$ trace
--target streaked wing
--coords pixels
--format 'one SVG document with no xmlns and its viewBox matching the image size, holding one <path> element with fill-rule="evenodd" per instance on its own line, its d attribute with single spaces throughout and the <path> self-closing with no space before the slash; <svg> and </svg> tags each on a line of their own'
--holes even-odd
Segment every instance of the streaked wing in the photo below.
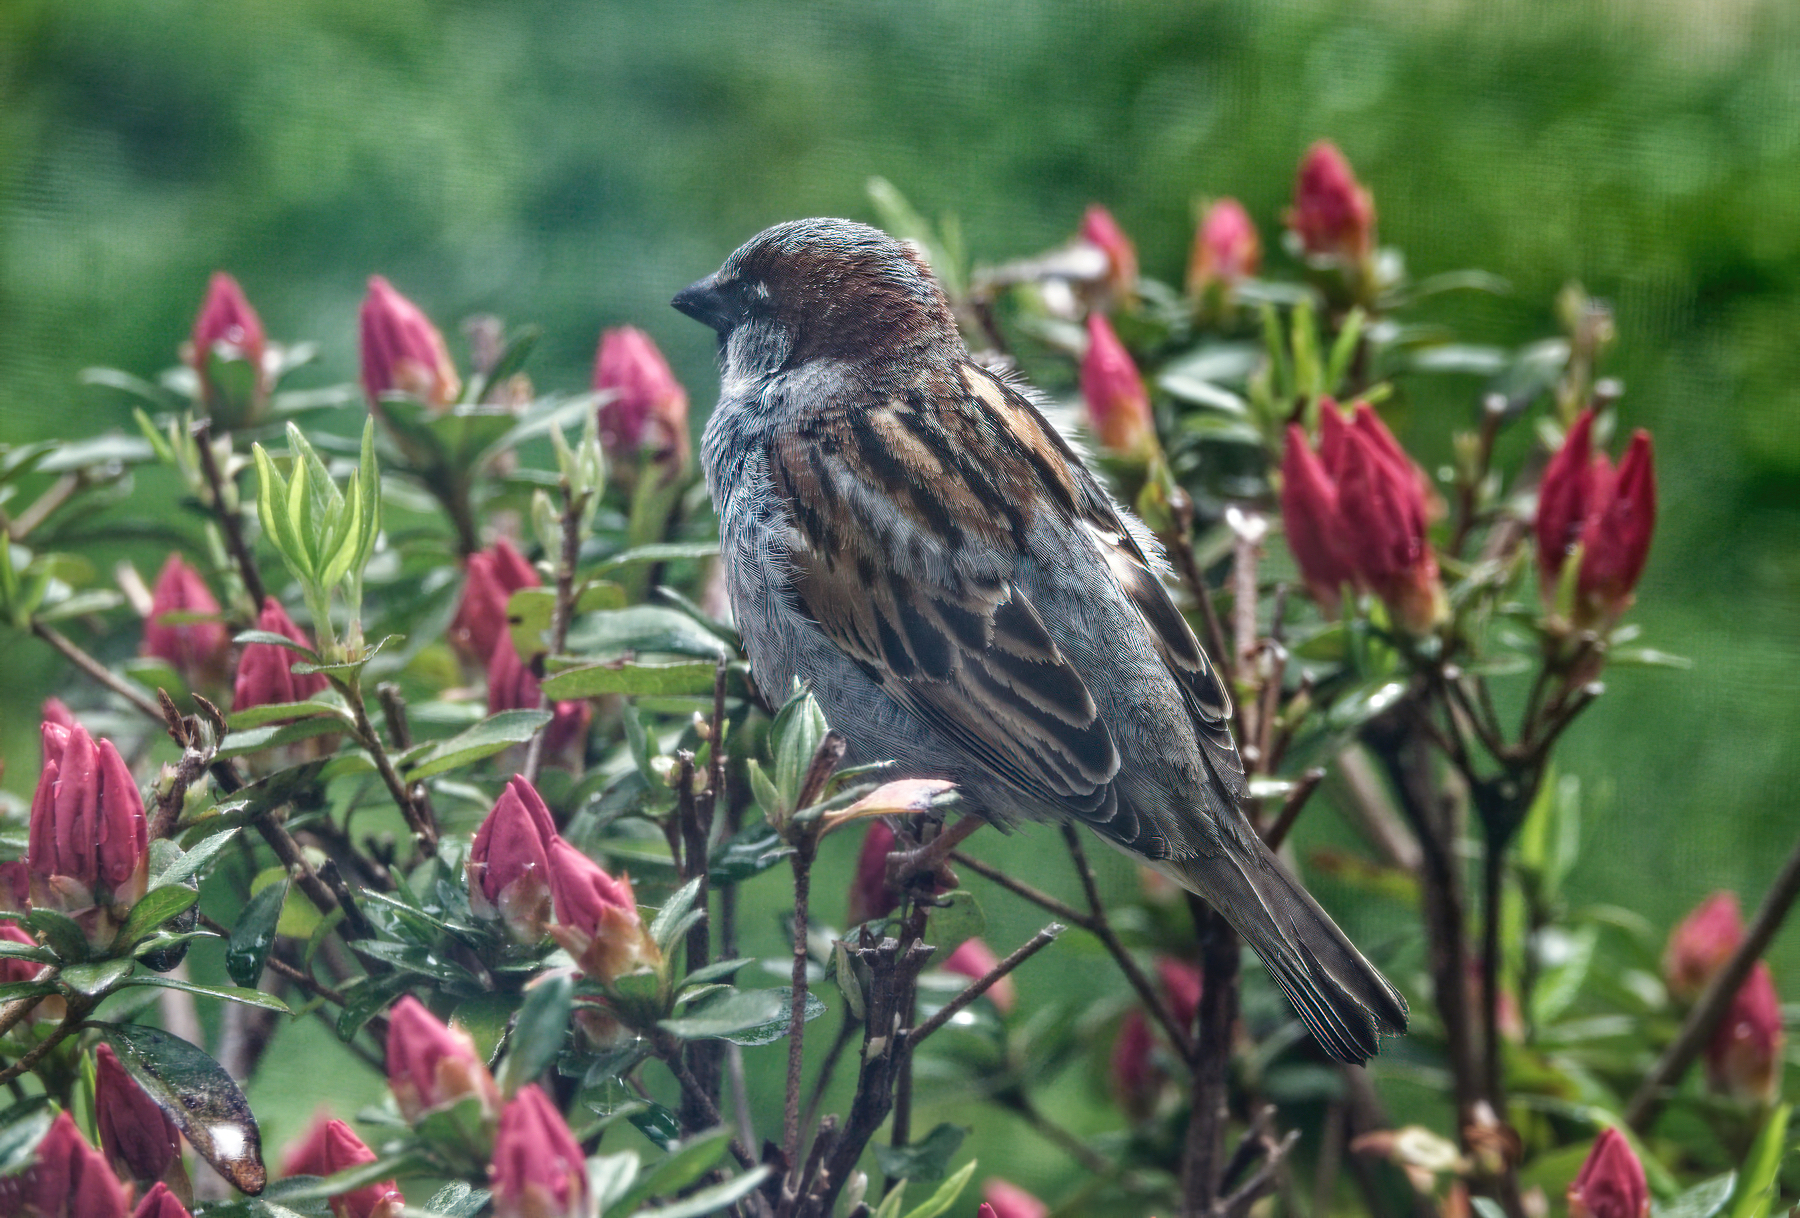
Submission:
<svg viewBox="0 0 1800 1218">
<path fill-rule="evenodd" d="M 1120 764 L 1115 743 L 1090 693 L 1051 636 L 1036 608 L 990 555 L 1016 552 L 1025 541 L 1027 505 L 1057 502 L 1072 510 L 1074 488 L 1034 410 L 1019 402 L 1036 427 L 1022 427 L 996 413 L 967 384 L 844 405 L 816 416 L 772 445 L 769 456 L 773 487 L 789 509 L 793 597 L 802 611 L 891 696 L 1021 790 L 1092 816 L 1114 803 L 1111 782 Z"/>
</svg>

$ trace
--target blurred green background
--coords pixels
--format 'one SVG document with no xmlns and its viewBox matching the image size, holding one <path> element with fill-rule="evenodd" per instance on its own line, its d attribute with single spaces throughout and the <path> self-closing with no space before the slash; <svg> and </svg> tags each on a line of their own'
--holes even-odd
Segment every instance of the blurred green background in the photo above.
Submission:
<svg viewBox="0 0 1800 1218">
<path fill-rule="evenodd" d="M 635 5 L 577 2 L 7 0 L 0 8 L 0 439 L 71 437 L 130 423 L 120 397 L 76 384 L 79 369 L 100 362 L 148 375 L 172 362 L 213 268 L 235 272 L 276 338 L 323 341 L 312 384 L 354 375 L 356 306 L 368 273 L 384 273 L 445 325 L 479 311 L 546 327 L 530 370 L 541 389 L 581 389 L 600 327 L 630 320 L 664 346 L 703 412 L 715 391 L 708 334 L 666 307 L 669 296 L 766 223 L 816 213 L 871 218 L 864 182 L 885 175 L 927 215 L 955 212 L 976 259 L 995 263 L 1061 241 L 1090 201 L 1105 202 L 1138 242 L 1146 273 L 1179 281 L 1195 198 L 1235 193 L 1257 218 L 1279 274 L 1278 222 L 1299 153 L 1320 135 L 1338 140 L 1376 195 L 1382 241 L 1403 248 L 1415 276 L 1478 265 L 1510 280 L 1512 296 L 1445 308 L 1471 341 L 1519 342 L 1554 333 L 1553 294 L 1571 277 L 1614 304 L 1621 337 L 1605 370 L 1626 382 L 1623 421 L 1655 431 L 1664 514 L 1636 613 L 1650 645 L 1693 657 L 1692 671 L 1624 670 L 1568 740 L 1565 762 L 1595 793 L 1574 899 L 1628 905 L 1663 927 L 1715 886 L 1759 898 L 1800 822 L 1800 6 L 1781 0 L 1465 0 L 1252 4 L 683 1 Z M 294 1042 L 257 1085 L 275 1145 L 323 1098 L 349 1109 L 378 1091 L 366 1073 L 323 1071 L 321 1054 Z M 35 774 L 36 705 L 67 676 L 43 649 L 18 641 L 0 671 L 7 790 L 28 791 Z M 1447 458 L 1449 428 L 1471 417 L 1477 385 L 1401 397 L 1395 421 L 1427 464 Z M 1052 835 L 985 844 L 1049 886 L 1068 888 Z M 1046 1144 L 1022 1135 L 1006 1147 L 1007 1171 L 1050 1191 L 1069 1165 Z M 1054 994 L 1089 957 L 1067 942 L 1025 971 L 1026 993 Z M 1034 926 L 1030 912 L 996 896 L 988 910 L 996 943 L 1015 942 Z M 1778 984 L 1800 997 L 1800 936 L 1789 930 L 1773 952 Z M 322 1051 L 328 1040 L 309 1022 L 291 1034 Z M 1358 898 L 1323 884 L 1329 906 Z"/>
</svg>

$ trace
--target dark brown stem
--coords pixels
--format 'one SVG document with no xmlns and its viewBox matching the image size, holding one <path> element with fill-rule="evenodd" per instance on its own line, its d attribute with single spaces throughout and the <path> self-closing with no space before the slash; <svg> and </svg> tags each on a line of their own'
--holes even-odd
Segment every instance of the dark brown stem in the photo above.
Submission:
<svg viewBox="0 0 1800 1218">
<path fill-rule="evenodd" d="M 227 547 L 233 558 L 251 604 L 253 621 L 260 612 L 267 595 L 256 564 L 243 536 L 240 514 L 226 503 L 225 482 L 212 449 L 210 421 L 200 420 L 194 424 L 192 434 L 198 450 L 201 467 L 212 494 L 214 513 L 219 521 Z"/>
<path fill-rule="evenodd" d="M 791 1172 L 799 1172 L 800 1108 L 804 1058 L 803 1045 L 809 961 L 808 930 L 811 866 L 816 850 L 816 840 L 812 834 L 803 832 L 795 835 L 795 852 L 790 858 L 794 880 L 795 904 L 793 930 L 794 938 L 791 977 L 791 1007 L 783 1135 L 783 1149 Z M 797 1187 L 801 1182 L 796 1175 L 791 1182 Z"/>
<path fill-rule="evenodd" d="M 429 857 L 435 855 L 438 834 L 434 819 L 427 808 L 416 799 L 396 770 L 386 747 L 369 719 L 358 680 L 343 681 L 334 679 L 334 683 L 344 696 L 352 712 L 354 727 L 359 742 L 370 755 L 383 782 L 407 823 L 420 852 Z"/>
<path fill-rule="evenodd" d="M 693 907 L 704 912 L 710 908 L 707 844 L 710 830 L 710 811 L 702 812 L 703 801 L 695 790 L 696 775 L 693 754 L 685 750 L 679 753 L 677 817 L 683 841 L 681 860 L 683 881 L 700 883 Z M 707 1100 L 716 1108 L 719 1094 L 720 1071 L 717 1041 L 693 1041 L 686 1046 L 687 1063 Z M 703 917 L 687 932 L 685 968 L 691 972 L 711 962 L 711 918 Z M 682 1117 L 685 1128 L 694 1133 L 706 1127 L 702 1122 L 704 1116 L 692 1103 L 684 1103 Z"/>
<path fill-rule="evenodd" d="M 1117 1164 L 1085 1143 L 1082 1139 L 1044 1115 L 1022 1090 L 1010 1106 L 1038 1133 L 1078 1162 L 1091 1173 L 1104 1179 L 1118 1178 L 1122 1173 Z"/>
<path fill-rule="evenodd" d="M 356 938 L 372 938 L 374 932 L 359 908 L 352 903 L 341 903 L 337 895 L 310 865 L 297 843 L 270 811 L 263 811 L 254 816 L 252 822 L 297 884 L 322 915 L 328 915 L 340 908 L 344 909 L 346 923 Z"/>
<path fill-rule="evenodd" d="M 112 672 L 65 636 L 47 624 L 34 620 L 31 624 L 32 633 L 52 647 L 91 678 L 127 701 L 143 713 L 160 722 L 164 718 L 158 703 L 140 689 Z"/>
<path fill-rule="evenodd" d="M 1181 1174 L 1183 1218 L 1200 1218 L 1213 1213 L 1225 1181 L 1224 1134 L 1229 1115 L 1229 1071 L 1233 1034 L 1238 1012 L 1240 951 L 1237 935 L 1217 912 L 1191 893 L 1188 899 L 1200 944 L 1203 980 L 1190 1077 L 1191 1113 L 1183 1148 Z"/>
<path fill-rule="evenodd" d="M 206 772 L 217 750 L 210 734 L 190 729 L 164 690 L 158 689 L 165 724 L 171 736 L 184 749 L 170 778 L 167 788 L 158 792 L 148 827 L 149 840 L 157 840 L 171 836 L 183 809 L 187 790 Z"/>
<path fill-rule="evenodd" d="M 1007 957 L 998 962 L 991 970 L 962 990 L 907 1037 L 908 1051 L 912 1050 L 1000 980 L 1053 941 L 1067 928 L 1054 922 L 1046 926 Z"/>
<path fill-rule="evenodd" d="M 1290 790 L 1279 815 L 1264 833 L 1265 842 L 1271 850 L 1279 850 L 1310 798 L 1322 781 L 1326 771 L 1321 767 L 1313 767 L 1303 772 Z"/>
<path fill-rule="evenodd" d="M 1092 932 L 1096 925 L 1094 919 L 1054 897 L 1015 879 L 1003 871 L 965 853 L 954 851 L 949 858 L 959 866 L 965 867 L 1028 901 L 1045 909 L 1063 921 Z"/>
<path fill-rule="evenodd" d="M 656 1039 L 658 1054 L 674 1075 L 685 1096 L 691 1095 L 705 1112 L 709 1126 L 722 1125 L 723 1120 L 716 1105 L 712 1103 L 681 1059 L 681 1045 L 672 1035 L 658 1032 Z M 743 1167 L 755 1166 L 754 1160 L 736 1137 L 728 1140 L 728 1149 Z"/>
<path fill-rule="evenodd" d="M 1499 1030 L 1500 923 L 1506 842 L 1490 831 L 1485 837 L 1483 865 L 1483 940 L 1481 961 L 1483 1057 L 1485 1089 L 1489 1103 L 1496 1115 L 1506 1113 Z"/>
<path fill-rule="evenodd" d="M 1800 842 L 1796 843 L 1759 907 L 1740 945 L 1706 988 L 1677 1035 L 1631 1099 L 1625 1111 L 1626 1122 L 1639 1132 L 1647 1131 L 1662 1104 L 1666 1090 L 1676 1085 L 1710 1040 L 1731 1003 L 1790 912 L 1800 891 Z"/>
<path fill-rule="evenodd" d="M 1177 1023 L 1163 997 L 1116 935 L 1107 917 L 1094 874 L 1082 846 L 1078 829 L 1066 822 L 1061 829 L 1082 885 L 1092 915 L 1084 919 L 1077 915 L 1076 922 L 1099 939 L 1152 1016 L 1164 1030 L 1182 1060 L 1191 1065 L 1196 1051 L 1191 1029 Z"/>
<path fill-rule="evenodd" d="M 806 1104 L 801 1123 L 802 1130 L 814 1128 L 819 1109 L 844 1050 L 853 1038 L 860 1025 L 847 1008 L 837 1034 L 821 1066 Z"/>
<path fill-rule="evenodd" d="M 31 1048 L 17 1060 L 0 1072 L 0 1084 L 8 1084 L 30 1069 L 52 1049 L 80 1029 L 83 1022 L 94 1006 L 90 1000 L 71 997 L 68 1001 L 67 1011 L 64 1018 L 52 1034 Z"/>
</svg>

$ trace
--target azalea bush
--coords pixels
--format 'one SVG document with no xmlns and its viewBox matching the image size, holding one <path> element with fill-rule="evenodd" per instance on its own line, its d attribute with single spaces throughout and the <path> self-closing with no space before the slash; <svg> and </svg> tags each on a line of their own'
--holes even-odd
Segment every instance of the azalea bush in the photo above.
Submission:
<svg viewBox="0 0 1800 1218">
<path fill-rule="evenodd" d="M 1491 275 L 1451 270 L 1418 280 L 1377 236 L 1375 199 L 1333 146 L 1304 157 L 1270 277 L 1256 220 L 1230 198 L 1202 205 L 1181 285 L 1142 273 L 1130 238 L 1098 207 L 1065 246 L 1007 265 L 979 264 L 882 181 L 870 193 L 884 224 L 928 256 L 980 360 L 1027 373 L 1169 550 L 1168 578 L 1232 688 L 1253 824 L 1301 875 L 1337 880 L 1346 920 L 1406 929 L 1362 944 L 1409 996 L 1414 1022 L 1367 1070 L 1330 1063 L 1220 917 L 1147 871 L 1135 892 L 1104 891 L 1081 834 L 1066 830 L 1067 879 L 1052 891 L 1020 880 L 999 834 L 979 835 L 926 875 L 901 865 L 957 810 L 949 783 L 852 766 L 808 690 L 761 689 L 744 663 L 717 572 L 715 524 L 692 467 L 689 398 L 646 335 L 626 327 L 602 335 L 589 390 L 541 392 L 527 370 L 536 332 L 475 318 L 461 366 L 428 316 L 377 275 L 361 309 L 361 386 L 294 388 L 314 346 L 272 341 L 237 283 L 217 275 L 173 371 L 88 370 L 135 426 L 4 451 L 0 607 L 20 646 L 50 646 L 69 662 L 68 688 L 44 706 L 36 794 L 0 824 L 0 1080 L 0 1212 L 85 1218 L 701 1215 L 1185 1214 L 1761 1215 L 1791 1196 L 1782 1008 L 1762 955 L 1800 888 L 1800 853 L 1766 894 L 1715 894 L 1670 934 L 1566 890 L 1592 777 L 1558 769 L 1557 747 L 1618 665 L 1681 666 L 1638 639 L 1629 611 L 1655 535 L 1654 449 L 1605 366 L 1612 316 L 1572 284 L 1554 304 L 1562 329 L 1515 351 L 1451 332 L 1434 313 L 1445 293 L 1505 291 Z M 270 1162 L 245 1092 L 280 1020 L 318 1020 L 389 1089 L 381 1106 L 328 1113 Z M 1080 1185 L 1042 1201 L 963 1151 L 966 1131 L 990 1115 L 1020 1120 L 1079 1167 Z M 1422 469 L 1389 425 L 1422 377 L 1473 387 L 1444 468 Z M 168 556 L 141 552 L 147 466 L 180 487 L 184 546 Z M 1077 1135 L 1047 1097 L 1073 1080 L 1109 1108 L 1106 1129 Z M 1005 900 L 1044 918 L 1038 934 L 990 944 L 982 906 Z M 1346 846 L 1296 853 L 1289 834 L 1306 814 L 1339 818 Z M 1388 1090 L 1410 1079 L 1445 1097 L 1431 1117 L 1397 1122 Z M 1055 1002 L 1024 1003 L 1015 971 L 1081 969 Z M 744 907 L 780 908 L 783 950 L 759 959 Z M 860 836 L 853 871 L 819 865 L 836 833 Z M 966 1118 L 917 1129 L 914 1109 L 950 1101 Z M 222 940 L 216 969 L 192 944 Z"/>
</svg>

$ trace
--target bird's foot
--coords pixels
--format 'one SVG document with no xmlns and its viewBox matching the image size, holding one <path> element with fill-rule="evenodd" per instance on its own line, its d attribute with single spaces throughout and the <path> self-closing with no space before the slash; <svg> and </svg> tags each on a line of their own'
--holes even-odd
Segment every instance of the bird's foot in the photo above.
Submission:
<svg viewBox="0 0 1800 1218">
<path fill-rule="evenodd" d="M 974 816 L 964 816 L 953 825 L 938 825 L 935 833 L 914 849 L 893 852 L 888 855 L 886 876 L 890 886 L 901 893 L 910 891 L 926 896 L 958 887 L 958 879 L 947 863 L 955 848 L 985 822 Z"/>
</svg>

